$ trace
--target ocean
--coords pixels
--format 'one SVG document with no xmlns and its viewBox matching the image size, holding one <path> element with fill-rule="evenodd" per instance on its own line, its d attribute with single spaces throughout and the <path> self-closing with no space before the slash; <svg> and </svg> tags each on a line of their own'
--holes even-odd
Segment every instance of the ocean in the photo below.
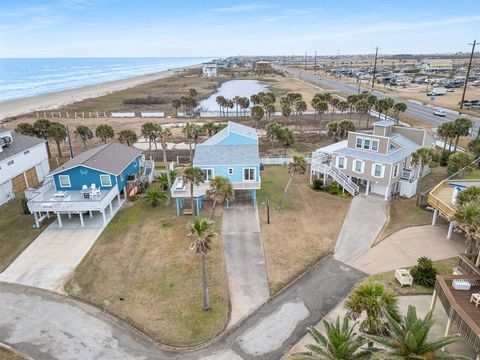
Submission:
<svg viewBox="0 0 480 360">
<path fill-rule="evenodd" d="M 36 58 L 0 59 L 0 102 L 8 100 L 17 99 L 52 92 L 92 85 L 110 81 L 117 80 L 164 71 L 170 69 L 188 66 L 212 60 L 212 58 L 196 57 L 161 57 L 157 58 Z"/>
</svg>

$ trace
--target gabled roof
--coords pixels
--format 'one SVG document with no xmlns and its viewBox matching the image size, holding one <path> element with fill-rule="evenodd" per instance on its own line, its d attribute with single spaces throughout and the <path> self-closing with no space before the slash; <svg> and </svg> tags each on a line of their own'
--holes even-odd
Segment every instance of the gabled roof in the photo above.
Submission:
<svg viewBox="0 0 480 360">
<path fill-rule="evenodd" d="M 58 173 L 78 166 L 83 166 L 110 174 L 117 175 L 121 173 L 126 167 L 142 153 L 142 151 L 138 149 L 117 143 L 108 143 L 86 151 L 78 155 L 61 166 L 52 172 L 52 174 Z"/>
<path fill-rule="evenodd" d="M 227 145 L 212 145 L 198 144 L 195 149 L 195 155 L 193 161 L 193 166 L 206 165 L 254 165 L 260 163 L 258 144 Z"/>
<path fill-rule="evenodd" d="M 235 133 L 247 137 L 258 140 L 258 136 L 256 130 L 253 128 L 233 122 L 229 121 L 227 127 L 226 127 L 202 143 L 202 144 L 207 145 L 214 145 L 227 137 L 231 133 Z"/>
<path fill-rule="evenodd" d="M 45 142 L 45 140 L 39 138 L 23 135 L 13 132 L 12 133 L 12 142 L 8 146 L 4 147 L 2 152 L 0 152 L 0 162 L 15 155 L 23 152 L 37 145 Z"/>
</svg>

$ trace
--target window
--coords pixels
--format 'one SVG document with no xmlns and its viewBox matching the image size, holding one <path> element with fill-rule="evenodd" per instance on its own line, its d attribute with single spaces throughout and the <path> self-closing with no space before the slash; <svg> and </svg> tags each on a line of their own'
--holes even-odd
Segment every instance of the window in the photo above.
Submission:
<svg viewBox="0 0 480 360">
<path fill-rule="evenodd" d="M 391 152 L 395 151 L 396 147 L 394 144 L 390 144 L 389 151 L 390 152 Z"/>
<path fill-rule="evenodd" d="M 111 178 L 109 174 L 101 174 L 100 177 L 100 185 L 104 187 L 107 187 L 112 186 L 111 179 Z"/>
<path fill-rule="evenodd" d="M 8 167 L 9 166 L 13 164 L 14 164 L 14 160 L 11 160 L 7 162 Z"/>
<path fill-rule="evenodd" d="M 360 150 L 363 146 L 363 138 L 361 137 L 357 137 L 356 140 L 356 148 L 360 148 Z"/>
<path fill-rule="evenodd" d="M 255 168 L 244 168 L 243 171 L 244 174 L 243 179 L 245 181 L 255 181 Z"/>
<path fill-rule="evenodd" d="M 393 178 L 397 177 L 399 168 L 399 166 L 397 163 L 394 167 L 393 176 Z"/>
<path fill-rule="evenodd" d="M 359 173 L 363 173 L 363 161 L 361 160 L 355 160 L 354 163 L 353 171 Z"/>
<path fill-rule="evenodd" d="M 233 175 L 234 173 L 234 168 L 228 168 L 228 175 Z"/>
<path fill-rule="evenodd" d="M 363 147 L 365 150 L 369 150 L 370 148 L 370 139 L 366 138 L 365 137 Z"/>
<path fill-rule="evenodd" d="M 384 166 L 381 164 L 374 164 L 372 174 L 375 177 L 383 177 L 384 171 Z"/>
<path fill-rule="evenodd" d="M 71 187 L 71 184 L 69 175 L 59 175 L 58 178 L 60 186 L 61 187 Z"/>
<path fill-rule="evenodd" d="M 122 172 L 120 175 L 120 181 L 123 182 L 124 180 L 124 175 Z"/>
<path fill-rule="evenodd" d="M 337 167 L 340 169 L 345 169 L 346 167 L 346 161 L 345 157 L 341 157 L 341 156 L 337 158 Z"/>
<path fill-rule="evenodd" d="M 213 178 L 214 174 L 214 173 L 213 169 L 209 168 L 205 169 L 202 169 L 202 171 L 204 174 L 204 179 L 205 181 L 209 181 Z"/>
<path fill-rule="evenodd" d="M 374 151 L 378 151 L 379 141 L 376 139 L 372 139 L 371 150 Z"/>
</svg>

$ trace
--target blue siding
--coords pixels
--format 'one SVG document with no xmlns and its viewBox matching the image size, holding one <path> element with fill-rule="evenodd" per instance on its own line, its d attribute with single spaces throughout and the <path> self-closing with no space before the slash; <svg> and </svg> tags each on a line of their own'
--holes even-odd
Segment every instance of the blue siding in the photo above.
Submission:
<svg viewBox="0 0 480 360">
<path fill-rule="evenodd" d="M 235 133 L 230 133 L 227 137 L 219 142 L 217 143 L 220 145 L 226 145 L 245 144 L 256 144 L 258 141 L 255 139 L 248 137 Z"/>
<path fill-rule="evenodd" d="M 95 184 L 97 188 L 106 189 L 110 189 L 118 183 L 119 190 L 121 191 L 126 184 L 128 175 L 139 173 L 139 156 L 123 171 L 121 176 L 116 176 L 109 174 L 111 181 L 111 186 L 101 186 L 100 175 L 106 173 L 93 169 L 87 168 L 81 165 L 58 173 L 53 175 L 55 186 L 58 191 L 63 190 L 81 190 L 83 185 L 91 186 L 91 184 Z M 69 187 L 60 187 L 59 175 L 69 175 L 71 186 Z"/>
<path fill-rule="evenodd" d="M 204 169 L 213 169 L 213 176 L 221 175 L 226 177 L 232 182 L 243 182 L 243 168 L 256 168 L 255 174 L 256 178 L 255 181 L 260 181 L 260 175 L 259 164 L 253 164 L 251 165 L 243 165 L 221 166 L 199 166 L 199 168 Z M 233 174 L 231 175 L 228 174 L 228 169 L 233 167 Z"/>
</svg>

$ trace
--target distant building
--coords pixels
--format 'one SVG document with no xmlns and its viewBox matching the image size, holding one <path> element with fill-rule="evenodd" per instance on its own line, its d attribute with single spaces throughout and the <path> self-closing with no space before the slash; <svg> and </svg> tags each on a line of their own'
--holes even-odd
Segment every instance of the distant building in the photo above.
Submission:
<svg viewBox="0 0 480 360">
<path fill-rule="evenodd" d="M 265 73 L 271 72 L 273 69 L 272 62 L 268 61 L 257 61 L 255 64 L 255 71 Z"/>
<path fill-rule="evenodd" d="M 454 68 L 453 60 L 451 59 L 428 59 L 424 60 L 421 67 L 422 71 L 427 72 L 448 72 L 453 70 Z"/>
<path fill-rule="evenodd" d="M 216 63 L 205 63 L 203 64 L 202 65 L 202 73 L 203 77 L 216 77 L 217 75 L 217 69 L 218 67 Z"/>
<path fill-rule="evenodd" d="M 25 189 L 36 186 L 39 182 L 43 181 L 50 169 L 49 167 L 48 156 L 45 144 L 45 140 L 16 133 L 0 126 L 0 206 L 16 196 L 22 196 Z"/>
</svg>

